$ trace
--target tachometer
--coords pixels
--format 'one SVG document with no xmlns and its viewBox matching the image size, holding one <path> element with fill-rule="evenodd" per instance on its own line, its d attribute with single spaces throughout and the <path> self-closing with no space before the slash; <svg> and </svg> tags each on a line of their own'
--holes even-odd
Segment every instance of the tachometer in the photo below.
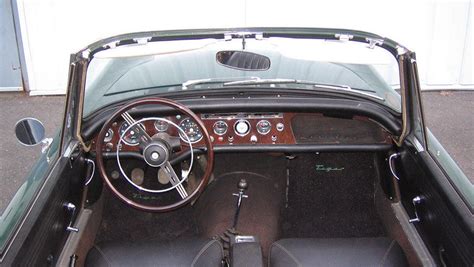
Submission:
<svg viewBox="0 0 474 267">
<path fill-rule="evenodd" d="M 199 127 L 194 121 L 189 118 L 186 118 L 181 121 L 179 125 L 181 129 L 185 132 L 189 139 L 190 143 L 195 143 L 199 141 L 203 138 L 203 136 Z M 180 137 L 183 141 L 187 142 L 187 140 L 180 133 Z"/>
<path fill-rule="evenodd" d="M 139 144 L 139 142 L 140 134 L 137 132 L 132 128 L 123 136 L 123 142 L 128 145 L 131 146 L 135 146 Z M 130 125 L 126 122 L 123 122 L 120 127 L 119 132 L 120 136 L 122 136 L 125 131 L 129 126 Z"/>
</svg>

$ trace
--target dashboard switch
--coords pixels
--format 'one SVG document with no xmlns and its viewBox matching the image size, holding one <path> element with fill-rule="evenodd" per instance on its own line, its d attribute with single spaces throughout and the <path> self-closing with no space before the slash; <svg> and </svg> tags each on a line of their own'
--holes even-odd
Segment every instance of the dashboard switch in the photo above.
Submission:
<svg viewBox="0 0 474 267">
<path fill-rule="evenodd" d="M 250 138 L 250 141 L 253 143 L 257 143 L 257 139 L 258 140 L 256 135 L 252 135 Z"/>
</svg>

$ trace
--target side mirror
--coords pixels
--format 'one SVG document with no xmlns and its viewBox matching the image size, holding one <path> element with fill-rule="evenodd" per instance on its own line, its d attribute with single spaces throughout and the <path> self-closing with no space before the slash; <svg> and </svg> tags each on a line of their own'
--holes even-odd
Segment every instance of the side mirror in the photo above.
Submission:
<svg viewBox="0 0 474 267">
<path fill-rule="evenodd" d="M 45 129 L 42 122 L 37 119 L 33 118 L 24 118 L 16 123 L 15 128 L 15 133 L 18 140 L 22 145 L 29 146 L 34 146 L 40 143 L 43 145 L 42 149 L 42 153 L 45 153 L 50 144 L 51 144 L 52 140 L 51 138 L 45 138 Z"/>
</svg>

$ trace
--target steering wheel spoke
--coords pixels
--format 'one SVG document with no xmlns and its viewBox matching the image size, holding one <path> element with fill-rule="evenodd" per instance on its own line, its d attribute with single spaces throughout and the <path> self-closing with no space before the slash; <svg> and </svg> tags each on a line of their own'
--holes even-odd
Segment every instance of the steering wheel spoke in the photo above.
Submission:
<svg viewBox="0 0 474 267">
<path fill-rule="evenodd" d="M 168 160 L 161 168 L 167 175 L 170 182 L 173 186 L 177 186 L 175 188 L 178 192 L 180 196 L 184 199 L 188 197 L 188 194 L 184 187 L 182 182 L 181 181 L 178 177 L 172 166 Z"/>
<path fill-rule="evenodd" d="M 131 115 L 127 112 L 123 112 L 121 115 L 124 120 L 130 125 L 134 125 L 136 126 L 132 126 L 132 129 L 139 133 L 141 142 L 146 144 L 152 141 L 152 139 L 148 134 L 146 131 L 144 126 L 140 123 L 136 124 L 136 122 Z"/>
</svg>

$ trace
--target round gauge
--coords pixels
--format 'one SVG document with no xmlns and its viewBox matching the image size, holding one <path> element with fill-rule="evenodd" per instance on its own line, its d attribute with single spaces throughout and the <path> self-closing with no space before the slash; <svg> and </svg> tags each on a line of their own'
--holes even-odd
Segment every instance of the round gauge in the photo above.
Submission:
<svg viewBox="0 0 474 267">
<path fill-rule="evenodd" d="M 169 124 L 167 122 L 160 120 L 156 120 L 154 123 L 154 125 L 155 129 L 159 132 L 164 132 L 168 130 Z"/>
<path fill-rule="evenodd" d="M 257 122 L 256 127 L 259 134 L 265 135 L 269 133 L 271 129 L 271 123 L 269 121 L 265 120 L 261 120 Z"/>
<path fill-rule="evenodd" d="M 123 142 L 128 145 L 131 146 L 135 146 L 139 144 L 139 140 L 140 136 L 138 132 L 137 133 L 134 129 L 130 129 L 123 137 Z M 122 136 L 127 128 L 129 127 L 129 124 L 127 122 L 123 122 L 120 127 L 119 132 L 120 136 Z"/>
<path fill-rule="evenodd" d="M 194 121 L 189 118 L 186 118 L 181 121 L 179 125 L 181 129 L 185 132 L 189 139 L 190 143 L 195 143 L 199 141 L 203 138 L 203 136 L 199 127 Z M 180 137 L 183 141 L 187 142 L 187 140 L 180 133 Z"/>
<path fill-rule="evenodd" d="M 214 133 L 218 135 L 222 135 L 226 133 L 228 128 L 228 126 L 226 122 L 224 121 L 218 121 L 214 123 L 213 127 Z"/>
<path fill-rule="evenodd" d="M 244 136 L 249 133 L 250 129 L 250 125 L 248 121 L 244 120 L 239 120 L 235 123 L 234 128 L 234 129 L 237 135 L 242 136 Z"/>
<path fill-rule="evenodd" d="M 104 143 L 107 143 L 111 141 L 113 137 L 114 133 L 113 129 L 109 128 L 106 134 L 105 135 L 104 139 Z"/>
</svg>

